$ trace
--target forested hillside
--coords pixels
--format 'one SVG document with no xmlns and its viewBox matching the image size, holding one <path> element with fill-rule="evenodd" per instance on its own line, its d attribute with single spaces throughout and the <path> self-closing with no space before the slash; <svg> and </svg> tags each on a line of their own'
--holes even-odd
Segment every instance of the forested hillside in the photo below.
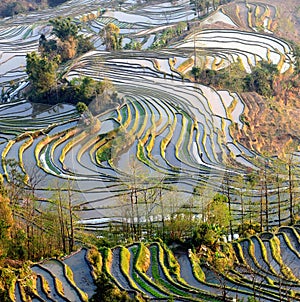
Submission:
<svg viewBox="0 0 300 302">
<path fill-rule="evenodd" d="M 17 1 L 13 0 L 2 0 L 0 3 L 0 17 L 8 17 L 29 11 L 46 8 L 46 7 L 51 6 L 55 6 L 67 1 L 68 0 L 21 0 Z"/>
</svg>

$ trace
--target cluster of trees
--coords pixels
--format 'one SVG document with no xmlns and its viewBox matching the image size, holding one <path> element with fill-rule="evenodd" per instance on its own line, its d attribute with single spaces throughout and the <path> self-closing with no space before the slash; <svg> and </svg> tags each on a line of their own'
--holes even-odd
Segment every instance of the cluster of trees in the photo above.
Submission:
<svg viewBox="0 0 300 302">
<path fill-rule="evenodd" d="M 182 35 L 182 34 L 187 28 L 187 23 L 182 21 L 183 22 L 179 22 L 176 26 L 170 27 L 166 28 L 168 29 L 163 30 L 163 32 L 157 36 L 154 42 L 151 46 L 152 49 L 156 49 L 161 48 L 167 46 L 170 41 L 175 38 L 177 38 Z"/>
<path fill-rule="evenodd" d="M 44 202 L 38 199 L 36 192 L 40 183 L 45 178 L 37 171 L 33 168 L 25 181 L 25 176 L 19 168 L 19 164 L 13 160 L 9 160 L 5 163 L 7 166 L 9 181 L 5 183 L 2 181 L 0 185 L 0 301 L 12 301 L 8 298 L 11 282 L 17 278 L 22 279 L 31 274 L 28 265 L 28 260 L 33 261 L 39 261 L 44 258 L 57 256 L 72 252 L 75 244 L 75 225 L 76 217 L 72 203 L 73 195 L 69 183 L 65 186 L 60 184 L 56 185 L 57 190 L 55 195 L 51 197 L 48 202 Z"/>
<path fill-rule="evenodd" d="M 235 220 L 240 222 L 239 229 L 239 233 L 243 236 L 254 233 L 257 231 L 271 230 L 270 224 L 279 226 L 287 224 L 294 225 L 299 219 L 299 172 L 299 158 L 292 152 L 286 154 L 285 158 L 272 157 L 266 158 L 256 165 L 260 168 L 256 170 L 249 169 L 245 176 L 238 176 L 234 177 L 226 175 L 224 183 L 224 194 L 227 196 L 230 209 L 233 203 L 238 202 L 241 207 Z M 288 216 L 284 215 L 284 208 L 289 214 Z M 234 181 L 234 187 L 229 183 Z M 274 215 L 276 212 L 276 218 Z"/>
<path fill-rule="evenodd" d="M 123 48 L 122 46 L 123 38 L 120 34 L 120 30 L 118 26 L 112 23 L 109 23 L 101 30 L 99 34 L 102 39 L 107 51 L 113 51 L 120 50 Z M 157 35 L 155 42 L 151 46 L 152 49 L 155 49 L 165 47 L 173 39 L 180 36 L 184 31 L 187 27 L 186 22 L 179 22 L 176 26 L 170 27 L 164 30 L 161 34 Z M 125 50 L 141 50 L 142 46 L 142 42 L 132 40 L 124 46 Z"/>
<path fill-rule="evenodd" d="M 30 172 L 25 176 L 16 160 L 10 159 L 3 163 L 7 166 L 7 182 L 1 182 L 0 187 L 0 301 L 12 301 L 8 298 L 10 285 L 16 277 L 22 279 L 27 277 L 32 274 L 29 267 L 31 261 L 39 261 L 44 258 L 57 257 L 68 254 L 78 248 L 78 244 L 91 244 L 98 240 L 94 235 L 83 233 L 77 225 L 78 218 L 76 214 L 77 208 L 74 202 L 76 198 L 71 182 L 58 183 L 51 184 L 55 189 L 55 193 L 46 200 L 37 198 L 37 192 L 41 183 L 45 180 L 45 175 L 39 169 L 25 169 Z M 122 296 L 116 289 L 109 291 L 113 284 L 102 284 L 109 287 L 106 293 L 109 297 L 116 299 L 110 301 L 131 301 L 127 295 Z M 96 283 L 101 287 L 102 278 Z M 128 300 L 121 300 L 124 298 Z"/>
<path fill-rule="evenodd" d="M 124 210 L 122 214 L 126 221 L 118 226 L 111 226 L 105 235 L 105 239 L 93 239 L 94 244 L 111 246 L 124 241 L 146 239 L 151 240 L 155 237 L 161 237 L 166 243 L 177 242 L 184 243 L 199 252 L 207 262 L 215 262 L 221 266 L 230 260 L 230 252 L 226 243 L 222 240 L 223 236 L 237 231 L 242 235 L 252 234 L 264 230 L 269 230 L 270 216 L 276 209 L 278 213 L 278 226 L 287 223 L 293 224 L 297 218 L 298 192 L 298 163 L 292 154 L 285 161 L 277 159 L 262 163 L 259 171 L 249 171 L 245 176 L 226 173 L 223 178 L 223 193 L 215 193 L 200 186 L 195 188 L 193 196 L 186 203 L 182 202 L 180 195 L 170 183 L 170 179 L 165 178 L 159 179 L 150 177 L 135 162 L 131 168 L 132 178 L 124 182 L 124 192 L 128 192 L 120 201 Z M 24 183 L 24 175 L 19 166 L 13 159 L 6 162 L 9 182 L 1 185 L 0 204 L 0 267 L 7 265 L 9 260 L 38 260 L 44 257 L 69 253 L 74 250 L 75 240 L 79 238 L 80 242 L 91 242 L 76 229 L 76 208 L 73 204 L 74 198 L 72 187 L 68 181 L 65 185 L 55 184 L 56 192 L 48 202 L 42 202 L 36 196 L 36 191 L 43 180 L 43 176 L 36 171 L 28 174 Z M 97 284 L 99 288 L 95 297 L 103 297 L 103 293 L 113 301 L 132 301 L 127 295 L 123 295 L 117 292 L 105 275 L 100 275 Z M 289 204 L 290 220 L 286 221 L 281 213 L 284 201 L 284 207 Z M 233 204 L 240 204 L 239 213 L 233 213 Z M 162 218 L 159 223 L 155 222 L 153 216 Z M 86 107 L 81 103 L 81 110 L 85 111 Z M 18 261 L 14 265 L 22 266 Z"/>
<path fill-rule="evenodd" d="M 104 236 L 115 242 L 122 241 L 139 240 L 143 238 L 147 240 L 151 240 L 156 237 L 162 238 L 165 242 L 170 243 L 176 241 L 183 242 L 191 238 L 195 229 L 204 222 L 210 225 L 218 225 L 225 233 L 229 227 L 230 215 L 226 196 L 222 194 L 217 194 L 214 192 L 210 192 L 211 196 L 203 196 L 201 192 L 195 191 L 191 198 L 185 202 L 186 196 L 182 193 L 178 192 L 172 183 L 177 178 L 172 179 L 165 177 L 151 177 L 147 171 L 134 160 L 129 168 L 131 178 L 124 180 L 122 191 L 125 193 L 120 197 L 120 215 L 123 219 L 122 223 L 118 225 L 112 225 L 107 233 L 103 232 Z"/>
<path fill-rule="evenodd" d="M 8 17 L 12 16 L 29 11 L 45 8 L 49 6 L 56 6 L 63 3 L 67 1 L 68 0 L 21 0 L 17 1 L 13 0 L 2 0 L 0 3 L 0 17 Z"/>
<path fill-rule="evenodd" d="M 207 242 L 213 241 L 226 233 L 233 237 L 234 232 L 244 236 L 271 229 L 270 225 L 277 226 L 288 224 L 294 224 L 299 218 L 299 196 L 298 184 L 299 166 L 298 158 L 291 152 L 283 159 L 273 158 L 257 161 L 257 170 L 249 169 L 246 174 L 225 173 L 223 177 L 221 194 L 207 189 L 205 183 L 195 188 L 193 196 L 185 203 L 182 201 L 185 197 L 178 192 L 170 183 L 170 179 L 154 179 L 150 177 L 135 163 L 131 169 L 132 175 L 131 179 L 124 184 L 124 192 L 128 192 L 120 200 L 123 212 L 121 214 L 124 220 L 120 226 L 112 226 L 108 234 L 114 240 L 137 240 L 141 238 L 150 239 L 157 236 L 168 242 L 178 241 L 183 242 L 192 238 L 203 223 L 212 229 L 206 237 L 201 239 Z"/>
<path fill-rule="evenodd" d="M 246 73 L 245 69 L 240 59 L 236 62 L 232 63 L 226 68 L 217 71 L 205 68 L 200 59 L 196 61 L 198 65 L 194 65 L 191 72 L 195 80 L 207 85 L 211 85 L 219 89 L 226 89 L 239 92 L 256 92 L 261 95 L 268 98 L 275 97 L 276 100 L 283 100 L 286 106 L 288 102 L 292 103 L 296 98 L 299 92 L 300 82 L 300 47 L 296 43 L 290 42 L 294 50 L 295 62 L 293 69 L 293 73 L 287 72 L 284 74 L 280 74 L 276 65 L 264 60 L 261 61 L 253 67 L 251 73 Z"/>
<path fill-rule="evenodd" d="M 121 34 L 120 36 L 120 28 L 116 25 L 114 23 L 110 23 L 103 27 L 99 34 L 103 41 L 103 45 L 104 43 L 106 47 L 106 50 L 111 51 L 119 50 L 122 49 L 122 40 L 123 38 Z"/>
<path fill-rule="evenodd" d="M 297 203 L 297 164 L 291 156 L 286 162 L 277 160 L 263 165 L 260 172 L 250 171 L 245 177 L 239 176 L 225 175 L 223 182 L 223 193 L 204 197 L 201 187 L 195 189 L 194 196 L 179 208 L 180 194 L 174 190 L 167 179 L 156 180 L 141 174 L 140 170 L 136 166 L 132 168 L 132 180 L 123 184 L 130 191 L 121 201 L 123 205 L 124 215 L 128 220 L 118 227 L 112 225 L 106 236 L 111 242 L 99 239 L 99 246 L 110 245 L 129 240 L 137 240 L 143 237 L 150 240 L 154 237 L 160 237 L 166 242 L 184 242 L 201 253 L 205 250 L 206 261 L 216 261 L 214 255 L 226 254 L 227 245 L 220 239 L 229 232 L 233 232 L 232 227 L 233 216 L 232 205 L 238 199 L 241 206 L 240 217 L 240 226 L 235 224 L 234 231 L 238 231 L 243 235 L 269 229 L 269 215 L 278 206 L 278 226 L 288 222 L 294 223 L 296 218 L 295 213 Z M 0 265 L 5 266 L 8 258 L 18 260 L 38 260 L 44 257 L 68 253 L 74 249 L 75 241 L 78 231 L 75 227 L 77 218 L 75 214 L 76 207 L 71 204 L 74 198 L 70 182 L 63 186 L 57 184 L 55 194 L 48 203 L 39 201 L 35 195 L 36 190 L 43 177 L 34 171 L 26 178 L 28 183 L 24 184 L 24 176 L 15 161 L 11 160 L 7 162 L 9 183 L 1 184 L 0 207 Z M 116 299 L 115 301 L 131 301 L 127 295 L 118 293 L 104 274 L 97 282 L 99 289 L 96 297 L 102 297 L 104 291 L 108 297 Z M 289 197 L 291 221 L 284 221 L 281 215 L 281 208 L 284 194 Z M 150 215 L 156 215 L 162 219 L 160 223 L 154 222 Z M 253 205 L 254 198 L 261 196 L 256 209 Z M 271 206 L 270 200 L 275 198 L 279 199 Z M 228 255 L 219 259 L 229 259 Z M 194 219 L 197 214 L 199 219 Z"/>
<path fill-rule="evenodd" d="M 124 49 L 127 50 L 141 50 L 142 48 L 142 43 L 140 41 L 132 40 L 130 42 L 125 44 Z"/>
<path fill-rule="evenodd" d="M 194 12 L 195 10 L 195 15 L 197 15 L 199 17 L 203 15 L 208 14 L 211 7 L 214 10 L 216 10 L 220 5 L 228 3 L 232 1 L 233 0 L 211 0 L 213 1 L 205 0 L 190 0 L 190 3 L 193 7 Z"/>
<path fill-rule="evenodd" d="M 41 35 L 39 42 L 39 51 L 42 56 L 49 58 L 53 58 L 58 56 L 61 62 L 65 62 L 75 57 L 94 49 L 94 47 L 89 38 L 79 34 L 80 26 L 76 23 L 70 18 L 63 18 L 59 17 L 50 21 L 50 23 L 53 27 L 52 32 L 55 36 L 55 39 L 47 40 L 45 36 Z"/>
<path fill-rule="evenodd" d="M 120 30 L 118 26 L 112 23 L 109 23 L 101 30 L 99 34 L 102 39 L 107 51 L 114 51 L 123 49 L 122 45 L 123 39 L 122 35 L 120 35 Z M 187 28 L 187 22 L 180 22 L 175 26 L 169 27 L 156 36 L 154 43 L 151 46 L 152 49 L 156 49 L 161 48 L 167 46 L 172 39 L 177 38 L 182 35 L 182 34 Z M 138 41 L 132 40 L 124 46 L 124 50 L 142 50 L 142 43 Z"/>
<path fill-rule="evenodd" d="M 89 109 L 94 113 L 99 113 L 104 107 L 104 109 L 112 103 L 118 101 L 117 95 L 111 82 L 107 80 L 97 81 L 89 77 L 85 77 L 75 78 L 68 82 L 59 72 L 61 65 L 94 48 L 90 40 L 79 34 L 79 28 L 77 24 L 69 18 L 57 18 L 49 22 L 53 27 L 52 33 L 55 35 L 55 39 L 48 39 L 42 34 L 39 42 L 39 53 L 33 52 L 27 54 L 26 72 L 30 81 L 30 85 L 26 92 L 28 99 L 34 102 L 42 102 L 50 104 L 61 102 L 75 103 L 82 102 L 89 105 L 94 100 Z"/>
<path fill-rule="evenodd" d="M 31 260 L 36 261 L 46 257 L 55 256 L 72 252 L 74 248 L 75 240 L 75 225 L 76 217 L 72 203 L 73 196 L 71 184 L 67 183 L 66 185 L 56 184 L 56 194 L 51 197 L 49 202 L 44 202 L 38 199 L 36 195 L 36 191 L 40 183 L 44 180 L 44 176 L 37 171 L 32 169 L 27 182 L 24 182 L 24 174 L 19 170 L 19 166 L 16 161 L 12 160 L 7 161 L 9 183 L 1 183 L 0 200 L 0 263 L 5 263 L 7 258 L 22 261 Z"/>
<path fill-rule="evenodd" d="M 50 21 L 53 27 L 52 33 L 57 37 L 54 39 L 47 40 L 45 36 L 41 35 L 39 43 L 39 53 L 33 52 L 26 55 L 26 70 L 30 82 L 30 86 L 27 95 L 29 99 L 36 102 L 40 101 L 49 103 L 57 101 L 59 91 L 60 78 L 58 70 L 61 63 L 71 59 L 85 51 L 93 49 L 93 46 L 89 40 L 78 34 L 78 27 L 76 23 L 69 18 L 57 18 Z"/>
<path fill-rule="evenodd" d="M 214 86 L 218 88 L 227 89 L 232 91 L 245 92 L 256 92 L 261 95 L 265 97 L 272 97 L 274 94 L 274 81 L 279 77 L 279 72 L 276 65 L 269 63 L 266 61 L 260 61 L 252 70 L 250 74 L 246 73 L 245 69 L 243 67 L 240 61 L 230 65 L 230 66 L 224 69 L 216 71 L 209 69 L 204 69 L 198 66 L 194 66 L 191 72 L 194 77 L 196 81 L 201 81 L 201 83 Z"/>
</svg>

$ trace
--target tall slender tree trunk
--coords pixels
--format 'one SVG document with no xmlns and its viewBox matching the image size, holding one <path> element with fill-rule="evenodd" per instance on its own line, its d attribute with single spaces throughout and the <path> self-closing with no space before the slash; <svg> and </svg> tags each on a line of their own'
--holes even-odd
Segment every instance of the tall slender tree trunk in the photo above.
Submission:
<svg viewBox="0 0 300 302">
<path fill-rule="evenodd" d="M 69 210 L 70 228 L 69 245 L 69 252 L 70 254 L 73 250 L 75 241 L 74 236 L 74 230 L 73 213 L 73 208 L 72 204 L 71 189 L 69 183 L 68 184 L 68 204 Z"/>
<path fill-rule="evenodd" d="M 245 209 L 244 205 L 243 190 L 242 192 L 243 188 L 242 187 L 240 192 L 241 208 L 242 215 L 241 220 L 242 224 L 244 227 L 244 223 Z"/>
<path fill-rule="evenodd" d="M 137 189 L 135 184 L 134 195 L 135 200 L 136 214 L 137 223 L 136 230 L 136 240 L 138 240 L 138 236 L 139 237 L 141 233 L 140 228 L 141 230 L 140 221 L 138 203 L 138 194 Z"/>
<path fill-rule="evenodd" d="M 292 176 L 292 172 L 291 161 L 289 161 L 288 166 L 288 170 L 289 188 L 289 202 L 290 220 L 291 226 L 294 222 L 293 203 L 293 189 Z"/>
<path fill-rule="evenodd" d="M 230 192 L 229 179 L 229 175 L 227 174 L 225 175 L 226 179 L 226 193 L 228 201 L 228 206 L 230 218 L 229 221 L 230 234 L 232 239 L 233 239 L 233 235 L 232 218 L 232 209 Z"/>
<path fill-rule="evenodd" d="M 162 220 L 162 235 L 164 241 L 165 238 L 165 224 L 164 211 L 164 207 L 162 197 L 162 187 L 160 187 L 159 196 L 161 210 Z"/>
<path fill-rule="evenodd" d="M 260 226 L 261 224 L 260 228 L 261 233 L 263 230 L 263 192 L 262 183 L 260 183 Z"/>
<path fill-rule="evenodd" d="M 268 192 L 267 175 L 267 167 L 265 163 L 264 177 L 264 181 L 265 195 L 266 211 L 265 216 L 266 214 L 266 228 L 268 232 L 269 229 L 269 209 Z"/>
<path fill-rule="evenodd" d="M 63 211 L 63 204 L 60 190 L 59 192 L 58 201 L 58 211 L 60 226 L 61 239 L 63 250 L 64 253 L 68 252 L 66 251 L 65 230 L 64 218 Z"/>
<path fill-rule="evenodd" d="M 281 204 L 280 191 L 279 176 L 277 172 L 276 176 L 277 188 L 277 197 L 278 213 L 278 225 L 280 228 L 281 224 Z"/>
<path fill-rule="evenodd" d="M 130 195 L 131 211 L 131 227 L 132 237 L 135 238 L 136 232 L 136 228 L 134 218 L 134 197 L 133 199 L 134 193 L 133 188 L 131 188 Z"/>
</svg>

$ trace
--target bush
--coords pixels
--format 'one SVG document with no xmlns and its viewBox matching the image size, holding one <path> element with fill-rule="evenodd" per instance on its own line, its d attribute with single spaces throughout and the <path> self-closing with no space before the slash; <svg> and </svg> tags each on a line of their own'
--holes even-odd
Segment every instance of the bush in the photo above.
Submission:
<svg viewBox="0 0 300 302">
<path fill-rule="evenodd" d="M 131 299 L 127 293 L 126 291 L 121 292 L 113 283 L 112 281 L 106 274 L 102 273 L 103 274 L 100 274 L 95 283 L 97 288 L 96 287 L 96 292 L 94 296 L 89 300 L 92 302 L 99 302 L 97 301 L 106 302 L 132 302 L 137 300 L 135 299 Z"/>
<path fill-rule="evenodd" d="M 247 221 L 240 225 L 238 227 L 238 234 L 242 237 L 248 237 L 255 234 L 260 232 L 261 231 L 261 227 L 259 223 L 255 223 Z"/>
<path fill-rule="evenodd" d="M 80 114 L 88 110 L 88 108 L 86 104 L 82 102 L 78 102 L 76 106 L 76 108 L 79 114 L 80 112 Z"/>
<path fill-rule="evenodd" d="M 77 39 L 77 55 L 80 55 L 92 50 L 96 49 L 95 48 L 93 44 L 87 36 L 87 38 L 80 35 Z"/>
</svg>

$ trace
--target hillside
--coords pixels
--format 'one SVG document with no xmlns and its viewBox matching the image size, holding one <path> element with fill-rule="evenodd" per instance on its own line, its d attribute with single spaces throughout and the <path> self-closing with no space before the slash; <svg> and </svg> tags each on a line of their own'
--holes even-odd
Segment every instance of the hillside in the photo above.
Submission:
<svg viewBox="0 0 300 302">
<path fill-rule="evenodd" d="M 18 1 L 12 0 L 2 0 L 0 4 L 0 17 L 11 17 L 11 16 L 30 11 L 33 11 L 39 9 L 43 9 L 49 6 L 55 6 L 61 4 L 67 0 L 34 0 L 36 1 L 28 0 L 22 0 Z"/>
<path fill-rule="evenodd" d="M 32 265 L 26 277 L 13 280 L 9 289 L 11 301 L 113 301 L 124 301 L 117 293 L 122 292 L 128 292 L 132 298 L 125 301 L 167 301 L 172 298 L 176 301 L 231 301 L 235 298 L 239 301 L 244 301 L 251 298 L 255 301 L 274 302 L 279 301 L 300 301 L 299 274 L 299 226 L 292 227 L 281 227 L 275 232 L 266 232 L 236 241 L 232 244 L 218 243 L 223 247 L 213 253 L 204 244 L 199 248 L 200 252 L 195 249 L 187 251 L 179 247 L 174 252 L 161 242 L 136 242 L 128 245 L 111 248 L 102 248 L 100 253 L 94 250 L 82 249 L 64 259 L 48 259 L 36 264 Z M 227 260 L 231 257 L 235 261 L 231 263 Z M 98 278 L 98 289 L 94 282 Z"/>
<path fill-rule="evenodd" d="M 234 130 L 233 134 L 239 140 L 254 148 L 257 152 L 262 152 L 266 154 L 277 155 L 281 156 L 288 145 L 294 142 L 299 145 L 297 114 L 300 105 L 298 96 L 299 94 L 299 74 L 287 74 L 279 76 L 274 85 L 274 98 L 267 100 L 263 100 L 259 95 L 243 93 L 242 96 L 247 105 L 248 109 L 245 113 L 245 118 L 248 122 L 250 126 L 246 126 L 242 131 L 238 132 Z M 244 3 L 238 1 L 223 8 L 240 27 L 249 30 L 255 28 L 260 31 L 266 31 L 262 28 L 263 22 L 263 16 L 267 16 L 268 21 L 267 26 L 275 35 L 287 41 L 293 41 L 294 45 L 299 45 L 300 37 L 300 17 L 299 13 L 300 9 L 298 1 L 263 1 L 270 6 L 264 13 L 262 5 L 255 2 L 249 4 L 249 8 L 253 9 L 248 15 L 242 12 L 247 9 Z M 251 19 L 251 24 L 248 23 Z"/>
<path fill-rule="evenodd" d="M 299 173 L 299 95 L 300 91 L 299 8 L 297 1 L 224 1 L 196 2 L 201 4 L 195 12 L 195 1 L 134 1 L 71 0 L 54 7 L 41 1 L 39 9 L 34 2 L 17 2 L 27 8 L 12 18 L 0 18 L 0 190 L 0 298 L 16 301 L 86 301 L 96 293 L 94 301 L 147 301 L 230 301 L 234 298 L 267 301 L 298 301 L 300 296 L 298 263 L 300 206 Z"/>
</svg>

